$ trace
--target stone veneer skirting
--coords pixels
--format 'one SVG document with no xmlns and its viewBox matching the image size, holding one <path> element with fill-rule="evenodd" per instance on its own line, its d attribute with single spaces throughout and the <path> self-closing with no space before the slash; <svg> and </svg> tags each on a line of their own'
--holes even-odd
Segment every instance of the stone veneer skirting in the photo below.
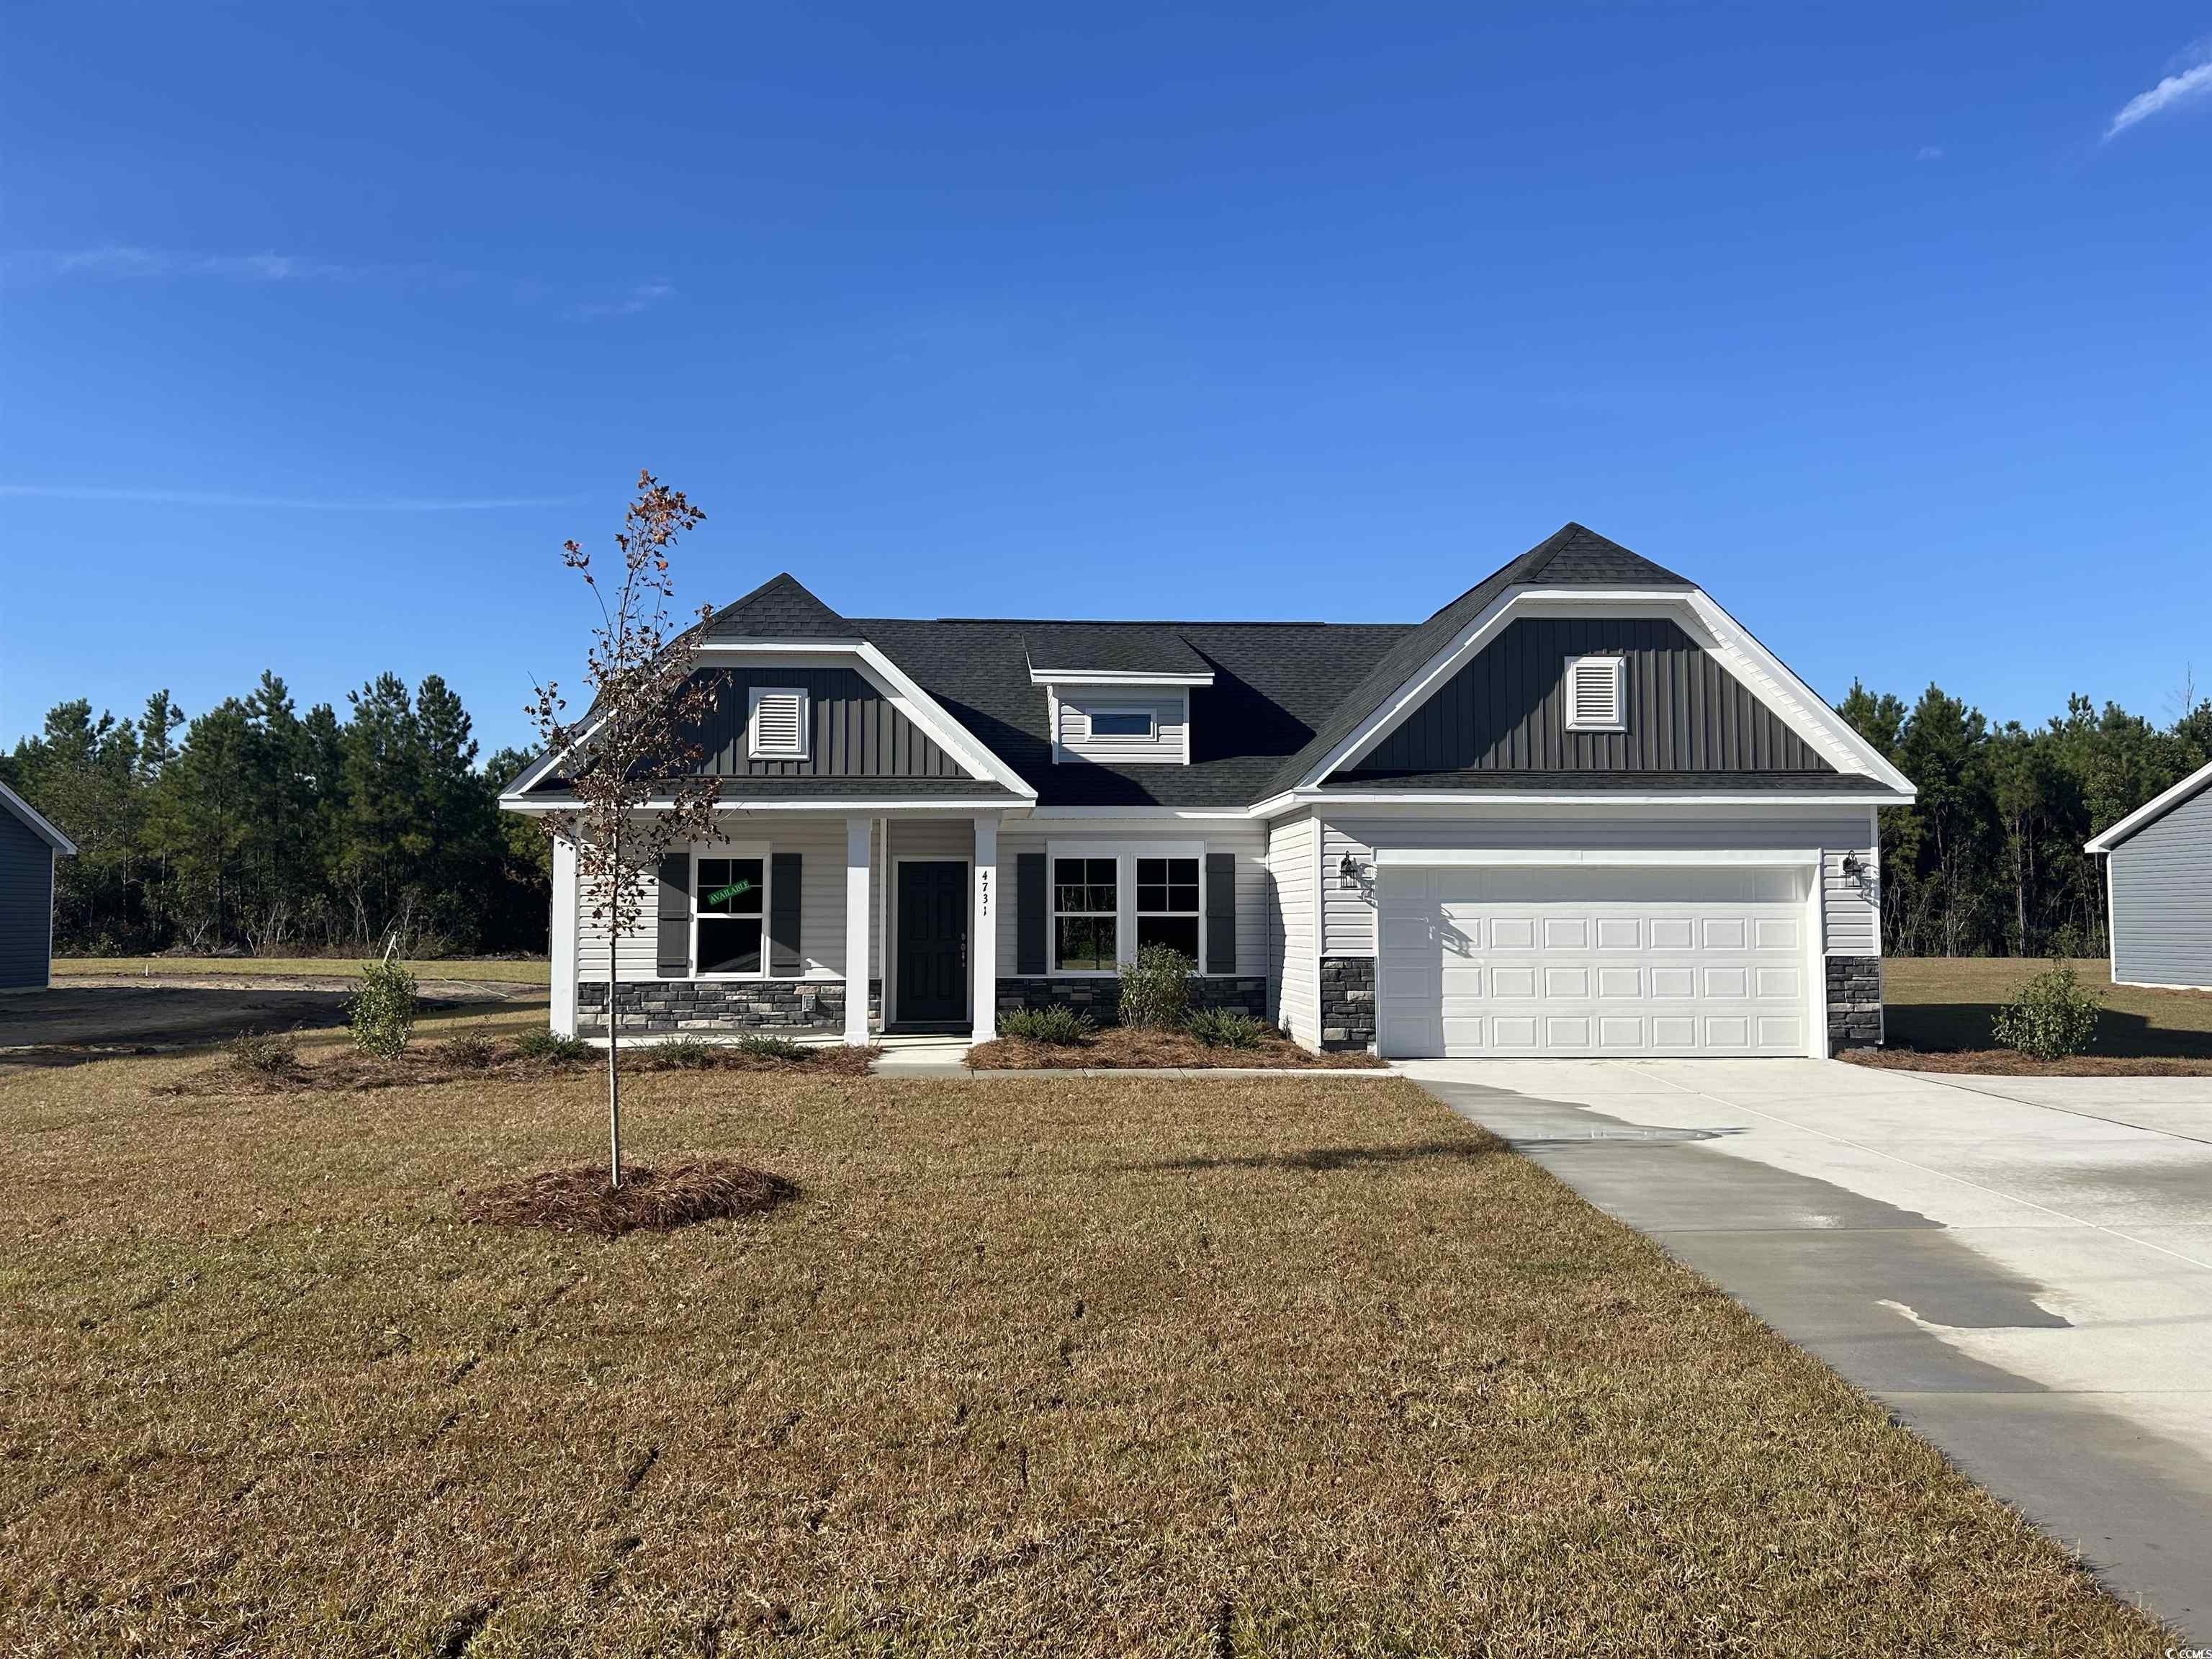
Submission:
<svg viewBox="0 0 2212 1659">
<path fill-rule="evenodd" d="M 1366 956 L 1344 957 L 1325 956 L 1320 959 L 1321 1047 L 1323 1050 L 1364 1050 L 1373 1046 L 1376 1038 L 1376 958 Z"/>
<path fill-rule="evenodd" d="M 1830 957 L 1826 959 L 1826 996 L 1830 1049 L 1832 1054 L 1852 1048 L 1881 1046 L 1885 1037 L 1881 986 L 1881 959 L 1878 957 Z"/>
<path fill-rule="evenodd" d="M 672 978 L 621 982 L 617 994 L 617 1025 L 623 1033 L 667 1034 L 742 1031 L 842 1031 L 847 990 L 842 981 L 769 980 L 699 980 Z M 577 984 L 578 1034 L 592 1036 L 605 1034 L 608 983 L 584 980 Z M 872 1028 L 880 1008 L 880 981 L 871 981 L 869 1000 Z"/>
<path fill-rule="evenodd" d="M 1120 982 L 1118 976 L 1097 977 L 1021 976 L 1000 978 L 997 982 L 997 1007 L 1000 1013 L 1062 1005 L 1091 1016 L 1101 1026 L 1117 1023 Z M 1265 976 L 1202 976 L 1193 980 L 1191 1001 L 1194 1008 L 1235 1008 L 1262 1021 L 1269 1018 Z"/>
</svg>

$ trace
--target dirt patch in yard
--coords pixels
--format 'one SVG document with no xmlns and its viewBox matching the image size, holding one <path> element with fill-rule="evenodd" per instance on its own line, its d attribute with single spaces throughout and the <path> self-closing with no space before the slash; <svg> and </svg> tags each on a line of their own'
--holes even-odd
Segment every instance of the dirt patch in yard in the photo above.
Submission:
<svg viewBox="0 0 2212 1659">
<path fill-rule="evenodd" d="M 1056 1045 L 1005 1038 L 972 1047 L 967 1054 L 967 1064 L 973 1070 L 1180 1068 L 1194 1069 L 1265 1067 L 1291 1070 L 1377 1069 L 1384 1063 L 1365 1052 L 1316 1054 L 1280 1036 L 1270 1033 L 1251 1048 L 1207 1046 L 1187 1033 L 1115 1027 L 1104 1028 L 1073 1044 Z"/>
<path fill-rule="evenodd" d="M 204 1097 L 356 1093 L 406 1087 L 605 1073 L 605 1050 L 577 1042 L 551 1053 L 535 1051 L 524 1038 L 493 1038 L 462 1032 L 436 1041 L 415 1042 L 397 1057 L 381 1058 L 346 1048 L 281 1064 L 245 1064 L 236 1051 L 212 1066 L 155 1084 L 156 1095 Z M 765 1051 L 729 1044 L 690 1043 L 624 1045 L 619 1064 L 624 1076 L 679 1071 L 803 1073 L 828 1077 L 866 1076 L 879 1047 L 838 1044 L 779 1045 Z"/>
</svg>

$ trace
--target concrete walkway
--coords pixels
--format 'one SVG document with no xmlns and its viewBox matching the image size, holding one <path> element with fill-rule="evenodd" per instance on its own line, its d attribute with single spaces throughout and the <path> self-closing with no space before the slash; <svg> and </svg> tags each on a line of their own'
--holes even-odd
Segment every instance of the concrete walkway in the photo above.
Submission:
<svg viewBox="0 0 2212 1659">
<path fill-rule="evenodd" d="M 1398 1067 L 1463 1115 L 1504 1136 L 1601 1207 L 1636 1226 L 1886 1404 L 1974 1477 L 2083 1555 L 2115 1590 L 2201 1638 L 2212 1635 L 2212 1079 L 1948 1079 L 1806 1060 L 1407 1062 Z"/>
</svg>

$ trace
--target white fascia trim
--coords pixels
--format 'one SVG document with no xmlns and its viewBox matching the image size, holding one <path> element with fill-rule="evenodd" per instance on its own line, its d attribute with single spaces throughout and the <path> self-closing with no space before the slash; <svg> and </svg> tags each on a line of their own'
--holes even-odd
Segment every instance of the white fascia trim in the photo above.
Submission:
<svg viewBox="0 0 2212 1659">
<path fill-rule="evenodd" d="M 1252 809 L 1242 806 L 1204 809 L 1136 806 L 1040 805 L 1030 810 L 1031 819 L 1115 819 L 1168 821 L 1176 820 L 1244 820 L 1254 817 Z"/>
<path fill-rule="evenodd" d="M 2148 823 L 2180 805 L 2204 787 L 2212 785 L 2212 764 L 2206 765 L 2100 832 L 2084 844 L 2084 851 L 2092 854 L 2107 854 Z"/>
<path fill-rule="evenodd" d="M 14 791 L 4 784 L 0 784 L 0 805 L 11 812 L 59 855 L 76 856 L 78 849 L 73 842 Z"/>
<path fill-rule="evenodd" d="M 1680 867 L 1744 866 L 1818 868 L 1823 857 L 1818 850 L 1696 849 L 1500 849 L 1377 848 L 1370 856 L 1376 866 L 1462 867 L 1540 866 Z"/>
<path fill-rule="evenodd" d="M 1127 687 L 1158 686 L 1179 687 L 1211 687 L 1216 681 L 1212 671 L 1191 673 L 1154 672 L 1087 671 L 1040 669 L 1032 665 L 1029 672 L 1033 685 L 1063 684 Z"/>
<path fill-rule="evenodd" d="M 1514 587 L 1500 595 L 1389 697 L 1294 787 L 1309 789 L 1376 748 L 1438 687 L 1521 615 L 1667 615 L 1694 621 L 1691 636 L 1716 656 L 1765 703 L 1839 769 L 1878 778 L 1910 798 L 1915 787 L 1857 733 L 1825 716 L 1826 704 L 1700 589 L 1571 588 Z"/>
</svg>

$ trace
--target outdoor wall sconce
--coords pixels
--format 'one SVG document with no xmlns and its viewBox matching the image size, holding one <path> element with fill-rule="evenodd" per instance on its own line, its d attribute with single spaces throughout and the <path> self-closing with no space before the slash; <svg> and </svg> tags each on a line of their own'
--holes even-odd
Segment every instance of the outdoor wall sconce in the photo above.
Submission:
<svg viewBox="0 0 2212 1659">
<path fill-rule="evenodd" d="M 1842 861 L 1841 872 L 1845 879 L 1856 883 L 1864 875 L 1864 866 L 1856 853 L 1847 853 Z"/>
<path fill-rule="evenodd" d="M 1361 866 L 1354 856 L 1347 853 L 1340 860 L 1339 873 L 1341 886 L 1348 890 L 1358 886 Z"/>
</svg>

